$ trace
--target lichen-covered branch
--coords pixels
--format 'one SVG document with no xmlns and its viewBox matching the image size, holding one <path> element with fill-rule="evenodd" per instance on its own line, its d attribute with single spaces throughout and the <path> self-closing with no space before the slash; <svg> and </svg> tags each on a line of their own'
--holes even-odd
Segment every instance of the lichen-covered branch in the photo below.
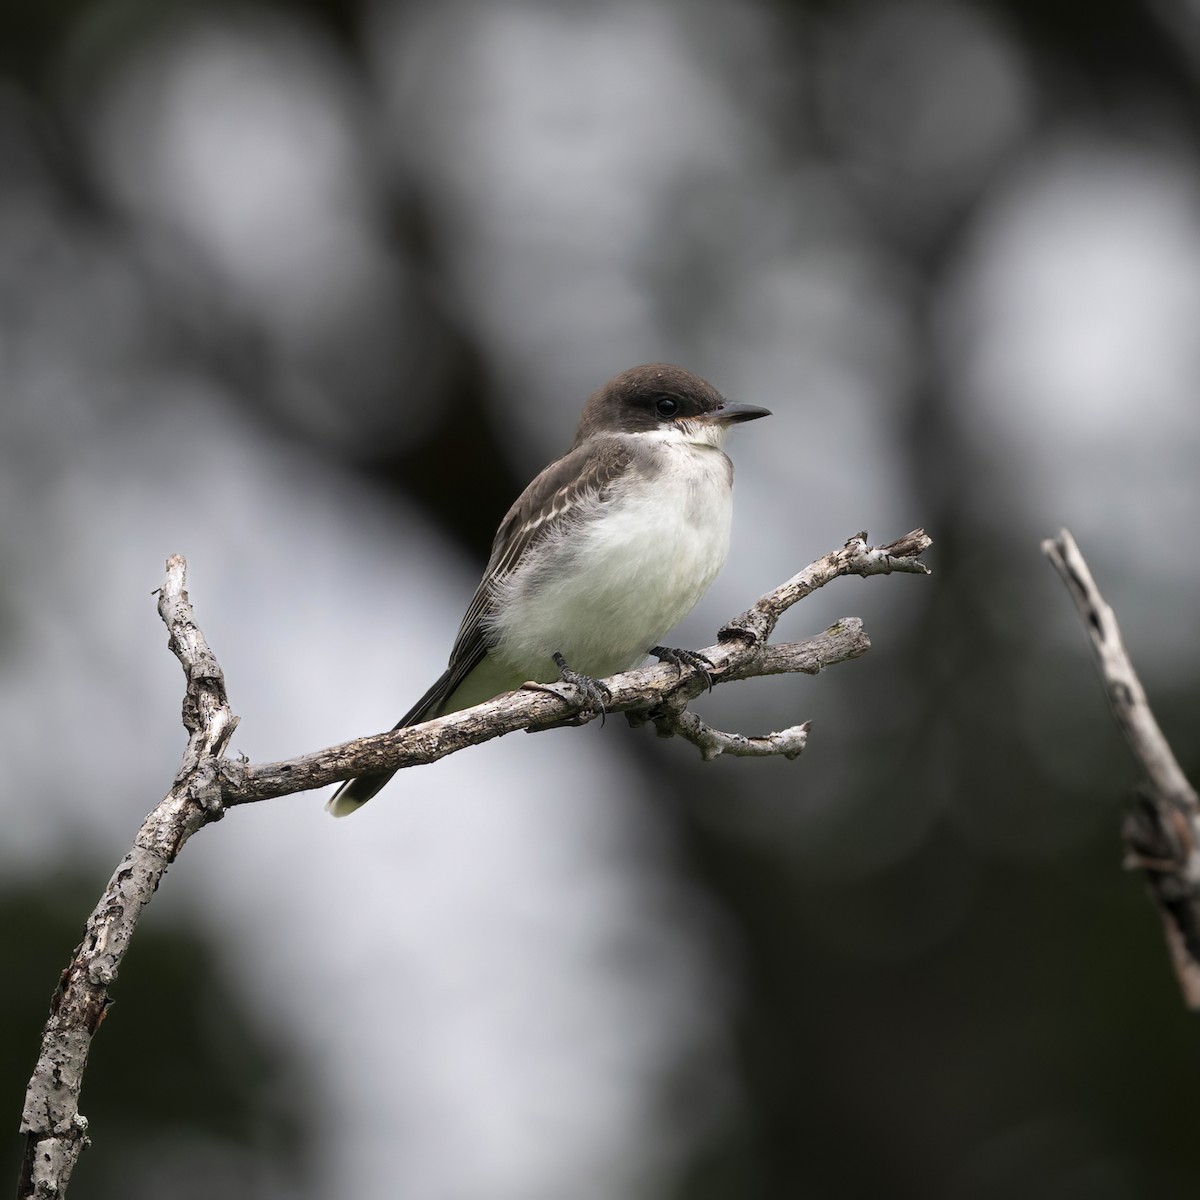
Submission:
<svg viewBox="0 0 1200 1200">
<path fill-rule="evenodd" d="M 19 1200 L 61 1200 L 86 1141 L 87 1122 L 79 1111 L 79 1096 L 91 1042 L 109 1004 L 109 993 L 142 911 L 188 838 L 235 806 L 320 787 L 354 776 L 432 762 L 455 751 L 520 729 L 531 730 L 581 719 L 579 700 L 570 686 L 521 690 L 422 725 L 360 739 L 280 763 L 248 764 L 224 756 L 237 721 L 228 703 L 222 672 L 196 623 L 187 593 L 185 561 L 176 555 L 170 559 L 157 606 L 186 677 L 182 722 L 190 735 L 172 789 L 146 819 L 86 923 L 85 932 L 55 990 L 36 1067 L 27 1089 L 21 1127 L 27 1141 L 18 1192 Z M 606 681 L 611 697 L 606 710 L 653 722 L 660 734 L 681 736 L 699 746 L 702 755 L 799 755 L 808 737 L 808 723 L 755 737 L 713 730 L 687 709 L 709 682 L 717 685 L 779 673 L 811 673 L 865 653 L 870 643 L 860 621 L 847 617 L 813 638 L 772 646 L 767 641 L 781 614 L 813 590 L 842 575 L 928 571 L 919 558 L 932 541 L 919 529 L 887 547 L 871 548 L 860 534 L 764 597 L 720 633 L 721 641 L 703 652 L 706 670 L 667 662 L 620 674 Z"/>
<path fill-rule="evenodd" d="M 810 721 L 775 732 L 756 736 L 725 732 L 710 726 L 689 710 L 654 718 L 656 729 L 663 736 L 679 736 L 697 746 L 704 760 L 709 761 L 723 754 L 738 757 L 757 757 L 782 756 L 790 760 L 799 756 L 806 746 L 811 726 Z"/>
<path fill-rule="evenodd" d="M 923 529 L 916 529 L 894 542 L 878 548 L 866 545 L 866 531 L 856 534 L 840 549 L 827 554 L 757 601 L 752 607 L 721 630 L 722 639 L 739 638 L 765 644 L 783 613 L 817 589 L 844 575 L 866 576 L 899 572 L 929 574 L 929 569 L 920 557 L 932 544 L 932 540 Z"/>
<path fill-rule="evenodd" d="M 578 716 L 578 708 L 569 685 L 541 685 L 536 689 L 511 692 L 478 706 L 418 725 L 352 741 L 281 763 L 243 764 L 225 760 L 222 794 L 227 807 L 325 786 L 347 778 L 432 762 L 458 750 L 518 730 L 555 726 Z M 861 655 L 870 645 L 860 622 L 844 619 L 823 633 L 800 643 L 771 647 L 766 642 L 782 614 L 816 589 L 844 575 L 870 575 L 896 572 L 929 573 L 920 556 L 933 542 L 921 529 L 884 547 L 869 547 L 861 533 L 758 600 L 753 607 L 719 631 L 720 641 L 700 652 L 712 664 L 709 673 L 715 684 L 786 672 L 815 673 L 825 666 Z M 611 697 L 604 707 L 609 712 L 639 710 L 647 717 L 670 700 L 693 700 L 706 686 L 700 671 L 664 664 L 618 674 L 605 681 Z"/>
<path fill-rule="evenodd" d="M 158 609 L 169 631 L 169 645 L 183 666 L 186 682 L 183 717 L 189 736 L 179 773 L 165 799 L 149 814 L 86 923 L 83 939 L 62 974 L 53 996 L 37 1063 L 27 1089 L 20 1128 L 27 1138 L 18 1192 L 19 1199 L 62 1197 L 76 1162 L 87 1143 L 87 1121 L 79 1112 L 79 1095 L 91 1041 L 109 1005 L 109 992 L 143 909 L 153 895 L 162 876 L 190 835 L 220 814 L 217 764 L 237 723 L 227 703 L 222 672 L 194 621 L 186 589 L 186 563 L 177 555 L 168 560 L 166 581 L 159 594 Z"/>
<path fill-rule="evenodd" d="M 1163 919 L 1171 958 L 1188 1007 L 1200 1009 L 1200 799 L 1181 769 L 1156 720 L 1125 647 L 1114 612 L 1104 600 L 1072 535 L 1064 528 L 1058 538 L 1044 540 L 1042 548 L 1066 584 L 1082 618 L 1114 718 L 1146 778 L 1122 830 L 1129 852 L 1126 865 L 1143 870 L 1150 893 Z"/>
</svg>

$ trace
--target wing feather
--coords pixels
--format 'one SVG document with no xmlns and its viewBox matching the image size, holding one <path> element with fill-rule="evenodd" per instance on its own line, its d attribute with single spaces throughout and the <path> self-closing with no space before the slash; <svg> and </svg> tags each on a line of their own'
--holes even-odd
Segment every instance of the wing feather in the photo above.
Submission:
<svg viewBox="0 0 1200 1200">
<path fill-rule="evenodd" d="M 491 644 L 487 635 L 488 617 L 493 600 L 495 582 L 516 569 L 529 550 L 557 529 L 570 512 L 589 500 L 606 500 L 615 482 L 629 467 L 633 457 L 617 438 L 598 449 L 594 441 L 577 448 L 544 469 L 523 492 L 502 520 L 493 543 L 488 565 L 463 619 L 451 653 L 448 670 L 402 723 L 411 724 L 432 716 L 482 660 Z"/>
</svg>

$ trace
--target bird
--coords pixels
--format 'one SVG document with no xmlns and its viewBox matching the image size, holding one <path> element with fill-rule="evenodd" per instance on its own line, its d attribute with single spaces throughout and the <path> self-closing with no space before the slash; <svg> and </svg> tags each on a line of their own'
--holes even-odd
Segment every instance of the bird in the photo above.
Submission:
<svg viewBox="0 0 1200 1200">
<path fill-rule="evenodd" d="M 732 426 L 772 414 L 765 408 L 728 401 L 713 385 L 680 366 L 652 362 L 619 373 L 586 399 L 572 446 L 533 479 L 501 520 L 484 574 L 464 615 L 444 673 L 393 728 L 400 729 L 473 706 L 523 686 L 565 681 L 579 686 L 585 707 L 602 709 L 606 689 L 596 681 L 641 664 L 651 653 L 663 660 L 701 665 L 695 656 L 656 644 L 693 609 L 724 563 L 731 537 L 733 466 L 723 447 Z M 396 772 L 366 774 L 343 782 L 325 806 L 333 816 L 347 816 L 375 796 Z"/>
</svg>

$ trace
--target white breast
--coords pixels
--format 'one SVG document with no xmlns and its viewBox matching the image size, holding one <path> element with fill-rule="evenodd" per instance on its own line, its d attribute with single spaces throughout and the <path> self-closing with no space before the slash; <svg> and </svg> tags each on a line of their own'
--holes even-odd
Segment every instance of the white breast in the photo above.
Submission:
<svg viewBox="0 0 1200 1200">
<path fill-rule="evenodd" d="M 723 565 L 730 540 L 732 465 L 720 448 L 654 435 L 646 436 L 656 458 L 656 470 L 632 475 L 604 502 L 581 507 L 580 519 L 560 536 L 546 539 L 535 556 L 500 584 L 491 628 L 498 641 L 493 655 L 512 669 L 515 678 L 548 680 L 557 676 L 550 655 L 559 650 L 572 668 L 598 678 L 633 667 L 693 608 Z"/>
</svg>

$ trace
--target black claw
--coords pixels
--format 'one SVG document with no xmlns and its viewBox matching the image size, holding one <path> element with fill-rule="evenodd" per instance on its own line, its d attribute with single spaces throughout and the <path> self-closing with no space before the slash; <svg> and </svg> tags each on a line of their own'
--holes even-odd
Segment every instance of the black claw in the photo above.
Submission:
<svg viewBox="0 0 1200 1200">
<path fill-rule="evenodd" d="M 561 653 L 556 651 L 552 657 L 559 670 L 560 678 L 563 682 L 573 685 L 580 694 L 582 713 L 599 713 L 603 726 L 606 716 L 606 704 L 611 702 L 611 691 L 604 683 L 589 676 L 570 669 Z"/>
<path fill-rule="evenodd" d="M 707 691 L 712 692 L 714 682 L 711 672 L 716 666 L 704 653 L 683 649 L 677 649 L 661 646 L 650 647 L 649 653 L 662 661 L 675 665 L 680 675 L 684 666 L 692 668 L 701 678 Z"/>
</svg>

